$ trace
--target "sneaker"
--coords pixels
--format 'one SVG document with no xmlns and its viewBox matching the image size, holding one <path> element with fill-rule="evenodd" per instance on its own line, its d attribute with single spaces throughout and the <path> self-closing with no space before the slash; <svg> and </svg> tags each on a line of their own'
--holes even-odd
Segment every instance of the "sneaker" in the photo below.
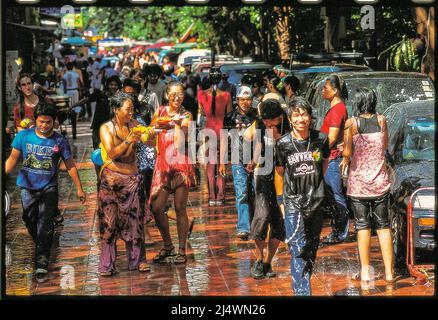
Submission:
<svg viewBox="0 0 438 320">
<path fill-rule="evenodd" d="M 211 199 L 208 203 L 208 205 L 209 207 L 216 206 L 216 201 L 212 200 Z"/>
<path fill-rule="evenodd" d="M 263 264 L 262 260 L 257 260 L 251 269 L 251 276 L 255 279 L 261 279 L 265 277 L 264 268 L 264 262 Z"/>
<path fill-rule="evenodd" d="M 264 263 L 264 273 L 267 278 L 271 278 L 276 277 L 276 272 L 274 272 L 270 263 Z"/>
<path fill-rule="evenodd" d="M 238 232 L 236 236 L 242 240 L 248 240 L 249 237 L 249 233 L 247 232 Z"/>
<path fill-rule="evenodd" d="M 335 233 L 331 233 L 326 237 L 321 240 L 322 244 L 334 244 L 342 242 Z"/>
<path fill-rule="evenodd" d="M 225 200 L 218 200 L 216 201 L 215 202 L 216 207 L 217 206 L 221 206 L 225 205 Z"/>
</svg>

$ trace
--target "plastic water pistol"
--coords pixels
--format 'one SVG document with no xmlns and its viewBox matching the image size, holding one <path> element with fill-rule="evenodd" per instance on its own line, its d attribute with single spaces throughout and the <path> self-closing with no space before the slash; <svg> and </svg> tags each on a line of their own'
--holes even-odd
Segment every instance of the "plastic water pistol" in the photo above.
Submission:
<svg viewBox="0 0 438 320">
<path fill-rule="evenodd" d="M 30 128 L 33 124 L 33 121 L 30 119 L 28 118 L 26 118 L 20 121 L 20 126 L 24 129 Z"/>
<path fill-rule="evenodd" d="M 133 133 L 138 134 L 138 133 L 141 134 L 140 140 L 144 143 L 146 143 L 148 139 L 149 135 L 152 130 L 152 127 L 149 127 L 141 125 L 136 125 L 132 130 Z"/>
</svg>

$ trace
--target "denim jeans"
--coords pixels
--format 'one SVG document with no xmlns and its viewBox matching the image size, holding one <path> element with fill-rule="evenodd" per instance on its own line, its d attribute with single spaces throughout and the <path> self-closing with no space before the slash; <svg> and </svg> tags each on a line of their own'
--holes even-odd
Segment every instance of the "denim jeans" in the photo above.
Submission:
<svg viewBox="0 0 438 320">
<path fill-rule="evenodd" d="M 328 166 L 327 171 L 324 177 L 325 182 L 328 187 L 328 192 L 330 196 L 334 198 L 336 205 L 337 210 L 333 212 L 332 225 L 332 233 L 336 236 L 341 240 L 345 240 L 348 235 L 349 227 L 349 223 L 347 205 L 346 197 L 344 191 L 342 181 L 340 174 L 339 166 L 343 158 L 340 157 L 336 159 L 330 160 Z"/>
<path fill-rule="evenodd" d="M 58 192 L 57 185 L 40 190 L 21 189 L 21 198 L 23 210 L 23 220 L 35 244 L 35 267 L 47 269 L 54 232 L 54 220 L 58 207 Z"/>
<path fill-rule="evenodd" d="M 242 164 L 232 165 L 232 170 L 234 187 L 236 196 L 236 206 L 238 215 L 237 232 L 250 232 L 250 222 L 252 214 L 253 208 L 252 209 L 254 191 L 253 186 L 253 180 L 250 175 Z"/>
<path fill-rule="evenodd" d="M 315 261 L 319 243 L 319 239 L 323 222 L 322 212 L 318 211 L 313 212 L 305 216 L 302 212 L 290 208 L 286 202 L 285 207 L 285 219 L 286 239 L 291 257 L 290 260 L 290 267 L 292 280 L 291 287 L 295 295 L 300 296 L 311 296 L 311 289 L 310 278 L 313 270 L 313 266 Z"/>
</svg>

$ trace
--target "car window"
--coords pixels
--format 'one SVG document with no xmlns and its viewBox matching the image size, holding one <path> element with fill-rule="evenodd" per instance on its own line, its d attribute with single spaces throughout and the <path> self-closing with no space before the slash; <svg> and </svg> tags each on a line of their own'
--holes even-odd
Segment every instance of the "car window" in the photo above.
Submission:
<svg viewBox="0 0 438 320">
<path fill-rule="evenodd" d="M 351 110 L 351 101 L 354 95 L 356 88 L 360 87 L 364 87 L 376 90 L 378 100 L 376 110 L 378 113 L 382 113 L 391 105 L 398 102 L 433 99 L 435 95 L 433 85 L 430 80 L 423 78 L 379 78 L 369 79 L 363 78 L 365 79 L 347 79 L 346 83 L 350 99 L 347 102 L 347 109 Z"/>
<path fill-rule="evenodd" d="M 434 160 L 435 152 L 435 124 L 431 118 L 430 121 L 423 121 L 427 118 L 418 118 L 416 119 L 410 119 L 404 129 L 403 134 L 404 138 L 402 150 L 402 162 L 411 161 Z"/>
</svg>

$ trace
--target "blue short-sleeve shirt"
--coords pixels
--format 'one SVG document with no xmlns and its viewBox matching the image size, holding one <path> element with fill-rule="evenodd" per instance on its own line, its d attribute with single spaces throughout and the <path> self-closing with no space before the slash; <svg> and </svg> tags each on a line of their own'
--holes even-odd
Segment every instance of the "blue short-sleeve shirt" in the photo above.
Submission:
<svg viewBox="0 0 438 320">
<path fill-rule="evenodd" d="M 12 143 L 12 147 L 20 151 L 23 156 L 23 164 L 17 178 L 17 185 L 20 187 L 33 190 L 39 190 L 51 186 L 57 186 L 57 182 L 58 165 L 60 158 L 67 160 L 72 157 L 69 143 L 63 136 L 56 132 L 51 136 L 47 138 L 42 138 L 37 135 L 34 128 L 19 131 Z"/>
</svg>

